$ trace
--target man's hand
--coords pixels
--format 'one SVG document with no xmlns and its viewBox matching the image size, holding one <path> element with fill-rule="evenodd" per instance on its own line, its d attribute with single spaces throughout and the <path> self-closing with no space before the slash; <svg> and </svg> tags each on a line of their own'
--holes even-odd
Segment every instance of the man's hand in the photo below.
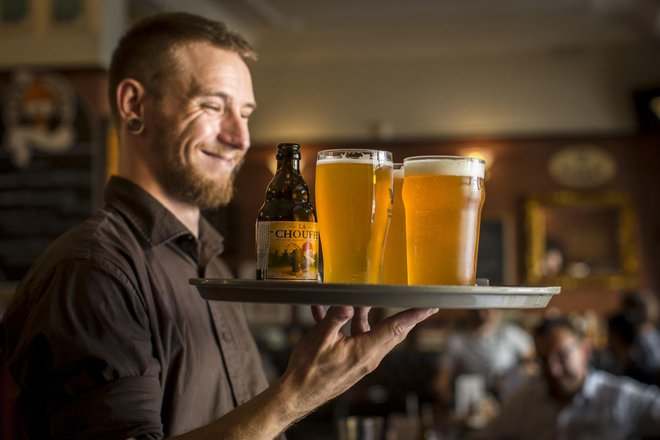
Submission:
<svg viewBox="0 0 660 440">
<path fill-rule="evenodd" d="M 189 440 L 220 438 L 228 440 L 271 440 L 300 418 L 342 393 L 378 366 L 384 356 L 403 340 L 415 325 L 435 313 L 438 309 L 410 309 L 387 318 L 370 329 L 368 322 L 368 308 L 330 307 L 326 313 L 321 306 L 314 306 L 312 311 L 317 323 L 295 346 L 286 371 L 282 377 L 257 396 L 210 424 L 175 438 Z M 351 318 L 351 336 L 347 335 L 340 330 Z"/>
<path fill-rule="evenodd" d="M 285 402 L 287 412 L 291 417 L 298 419 L 335 397 L 344 392 L 379 365 L 384 356 L 405 338 L 415 325 L 437 312 L 437 309 L 410 309 L 389 317 L 380 322 L 370 329 L 368 322 L 368 308 L 356 308 L 345 306 L 330 307 L 326 314 L 321 306 L 313 306 L 312 312 L 318 323 L 295 346 L 286 371 L 280 381 L 283 390 L 288 396 Z M 340 330 L 351 318 L 351 336 L 347 335 Z"/>
</svg>

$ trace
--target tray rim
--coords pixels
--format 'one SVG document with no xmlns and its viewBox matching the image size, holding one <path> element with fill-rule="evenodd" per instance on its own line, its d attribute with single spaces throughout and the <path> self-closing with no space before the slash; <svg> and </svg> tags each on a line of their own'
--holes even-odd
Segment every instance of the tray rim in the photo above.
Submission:
<svg viewBox="0 0 660 440">
<path fill-rule="evenodd" d="M 561 286 L 448 286 L 444 285 L 426 286 L 355 284 L 348 284 L 269 280 L 256 280 L 213 278 L 190 278 L 189 283 L 198 289 L 203 298 L 210 300 L 251 303 L 296 304 L 337 304 L 380 307 L 437 307 L 446 309 L 493 308 L 522 309 L 545 308 L 553 296 L 561 292 Z M 285 294 L 276 298 L 268 298 L 266 292 L 279 292 Z M 318 294 L 327 294 L 329 297 L 317 298 Z M 347 297 L 358 292 L 359 296 Z M 244 297 L 236 292 L 249 295 Z"/>
</svg>

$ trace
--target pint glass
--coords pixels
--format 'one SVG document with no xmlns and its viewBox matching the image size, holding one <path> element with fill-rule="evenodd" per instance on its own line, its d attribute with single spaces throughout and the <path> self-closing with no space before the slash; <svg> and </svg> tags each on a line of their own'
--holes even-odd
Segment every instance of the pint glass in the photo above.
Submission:
<svg viewBox="0 0 660 440">
<path fill-rule="evenodd" d="M 383 284 L 407 284 L 407 269 L 405 215 L 402 195 L 403 181 L 403 163 L 395 163 L 393 169 L 393 182 L 394 194 L 391 219 L 386 241 L 385 246 L 383 264 L 383 276 L 382 280 Z"/>
<path fill-rule="evenodd" d="M 485 197 L 484 175 L 485 171 L 484 160 L 465 157 L 443 156 L 418 156 L 404 159 L 404 176 L 403 199 L 405 204 L 408 276 L 408 285 L 474 285 L 476 280 L 476 266 L 479 236 L 481 211 Z"/>
<path fill-rule="evenodd" d="M 316 166 L 315 189 L 316 210 L 323 257 L 323 274 L 324 282 L 333 283 L 369 283 L 376 284 L 381 282 L 383 250 L 390 218 L 392 202 L 392 156 L 390 152 L 373 150 L 326 150 L 318 153 Z"/>
</svg>

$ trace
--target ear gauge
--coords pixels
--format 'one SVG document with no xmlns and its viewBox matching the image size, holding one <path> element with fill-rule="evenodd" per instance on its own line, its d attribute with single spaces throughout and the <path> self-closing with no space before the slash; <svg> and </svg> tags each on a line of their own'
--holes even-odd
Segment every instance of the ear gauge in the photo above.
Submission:
<svg viewBox="0 0 660 440">
<path fill-rule="evenodd" d="M 142 130 L 143 126 L 143 121 L 139 118 L 129 118 L 127 122 L 127 126 L 130 131 L 134 133 L 138 133 Z"/>
</svg>

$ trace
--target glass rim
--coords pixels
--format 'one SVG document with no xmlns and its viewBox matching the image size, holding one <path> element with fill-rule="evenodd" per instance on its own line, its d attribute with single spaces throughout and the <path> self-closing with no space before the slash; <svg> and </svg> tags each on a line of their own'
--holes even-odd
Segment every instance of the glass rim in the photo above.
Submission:
<svg viewBox="0 0 660 440">
<path fill-rule="evenodd" d="M 328 149 L 322 150 L 317 153 L 317 162 L 320 160 L 326 161 L 346 159 L 352 160 L 369 159 L 379 161 L 390 164 L 393 164 L 393 155 L 390 151 L 384 150 L 367 149 L 355 148 L 357 149 L 348 148 L 342 149 L 338 148 L 336 149 Z M 365 155 L 369 157 L 358 157 L 344 156 L 348 153 L 352 153 L 358 155 Z"/>
<path fill-rule="evenodd" d="M 403 159 L 404 166 L 407 161 L 430 160 L 444 160 L 463 161 L 463 160 L 480 162 L 485 165 L 485 160 L 480 158 L 469 156 L 442 155 L 424 155 L 420 156 L 412 156 Z"/>
<path fill-rule="evenodd" d="M 366 153 L 382 153 L 393 154 L 387 150 L 382 150 L 363 148 L 334 148 L 321 150 L 316 154 L 327 153 L 338 153 L 345 152 Z"/>
</svg>

